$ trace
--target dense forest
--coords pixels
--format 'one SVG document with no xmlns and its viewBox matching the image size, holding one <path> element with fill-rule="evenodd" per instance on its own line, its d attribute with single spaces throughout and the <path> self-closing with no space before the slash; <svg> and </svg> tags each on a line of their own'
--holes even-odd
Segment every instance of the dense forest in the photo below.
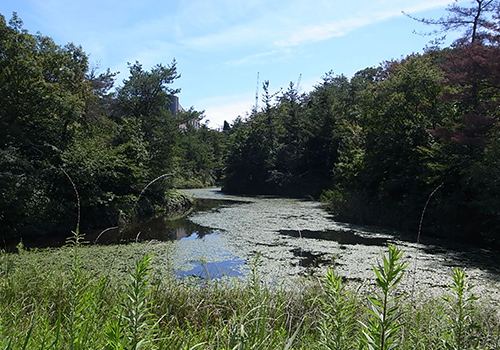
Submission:
<svg viewBox="0 0 500 350">
<path fill-rule="evenodd" d="M 311 92 L 304 93 L 292 83 L 285 89 L 272 92 L 269 80 L 263 83 L 262 103 L 245 118 L 238 118 L 221 131 L 191 127 L 187 121 L 200 121 L 204 113 L 193 109 L 172 113 L 167 106 L 179 90 L 173 86 L 178 75 L 175 59 L 168 65 L 158 64 L 148 71 L 138 62 L 129 64 L 130 76 L 115 87 L 115 73 L 92 66 L 82 48 L 73 44 L 61 46 L 41 34 L 32 35 L 22 28 L 22 22 L 15 14 L 8 23 L 2 15 L 0 24 L 0 237 L 51 232 L 73 229 L 80 211 L 82 225 L 105 227 L 134 215 L 147 216 L 163 210 L 169 188 L 220 184 L 229 193 L 266 194 L 321 198 L 338 219 L 357 223 L 381 225 L 416 232 L 427 201 L 422 233 L 467 239 L 481 244 L 498 245 L 500 241 L 500 151 L 499 109 L 500 87 L 500 14 L 496 1 L 475 0 L 472 7 L 449 6 L 447 16 L 438 20 L 416 19 L 446 31 L 463 30 L 463 36 L 448 47 L 430 46 L 423 52 L 361 70 L 351 77 L 328 72 Z M 81 210 L 77 210 L 76 187 L 81 201 Z"/>
<path fill-rule="evenodd" d="M 179 76 L 175 60 L 167 66 L 159 64 L 147 72 L 138 61 L 129 65 L 130 75 L 120 86 L 114 86 L 116 74 L 108 70 L 101 72 L 89 63 L 89 58 L 82 48 L 73 44 L 57 45 L 51 38 L 40 34 L 32 35 L 23 29 L 21 20 L 14 14 L 9 22 L 0 16 L 0 237 L 62 231 L 70 232 L 81 218 L 81 227 L 108 227 L 133 216 L 146 216 L 162 210 L 168 190 L 173 187 L 200 187 L 213 184 L 222 172 L 221 155 L 223 151 L 220 133 L 203 126 L 194 129 L 188 121 L 200 121 L 202 113 L 193 109 L 172 114 L 168 107 L 172 98 L 179 90 L 171 87 Z M 77 200 L 75 188 L 80 196 Z M 147 187 L 154 179 L 158 180 Z"/>
<path fill-rule="evenodd" d="M 448 15 L 438 20 L 416 19 L 427 24 L 438 26 L 438 31 L 462 30 L 463 35 L 449 47 L 441 48 L 433 44 L 426 48 L 424 54 L 413 54 L 403 59 L 384 62 L 378 66 L 360 70 L 351 78 L 329 72 L 311 93 L 302 93 L 292 82 L 287 90 L 270 93 L 269 82 L 264 82 L 263 107 L 244 120 L 237 121 L 230 130 L 231 136 L 226 165 L 225 190 L 238 193 L 259 193 L 321 197 L 338 218 L 356 223 L 384 225 L 417 233 L 424 206 L 432 193 L 421 229 L 424 233 L 465 239 L 488 245 L 500 243 L 500 132 L 499 127 L 500 99 L 500 14 L 497 2 L 476 0 L 471 8 L 452 4 L 448 9 Z"/>
</svg>

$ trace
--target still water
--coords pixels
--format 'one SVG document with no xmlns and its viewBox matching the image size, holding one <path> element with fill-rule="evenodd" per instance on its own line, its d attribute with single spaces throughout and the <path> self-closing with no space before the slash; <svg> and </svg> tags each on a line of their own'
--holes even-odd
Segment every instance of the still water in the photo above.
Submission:
<svg viewBox="0 0 500 350">
<path fill-rule="evenodd" d="M 408 265 L 406 277 L 401 285 L 408 291 L 415 289 L 418 293 L 439 295 L 451 281 L 450 277 L 455 267 L 464 268 L 475 287 L 476 293 L 500 302 L 500 265 L 499 254 L 490 250 L 468 247 L 458 243 L 439 239 L 424 237 L 417 243 L 415 233 L 403 233 L 372 227 L 366 227 L 337 222 L 315 201 L 264 196 L 249 197 L 226 195 L 218 189 L 187 190 L 193 196 L 202 200 L 225 200 L 221 206 L 208 210 L 194 212 L 187 217 L 190 222 L 214 230 L 203 239 L 176 241 L 180 271 L 195 272 L 208 271 L 208 275 L 220 266 L 223 272 L 219 276 L 226 274 L 234 276 L 245 275 L 254 268 L 260 273 L 261 279 L 279 285 L 293 284 L 305 275 L 320 279 L 328 269 L 333 269 L 346 280 L 370 289 L 374 281 L 372 266 L 379 263 L 389 244 L 397 245 L 403 252 Z M 186 261 L 196 262 L 184 268 Z"/>
<path fill-rule="evenodd" d="M 198 200 L 196 206 L 187 216 L 177 218 L 157 217 L 125 231 L 114 229 L 86 232 L 86 239 L 97 244 L 125 244 L 137 241 L 165 248 L 166 262 L 179 278 L 192 277 L 202 279 L 247 278 L 251 271 L 257 271 L 262 281 L 275 285 L 292 286 L 305 277 L 322 278 L 328 269 L 333 269 L 347 281 L 369 287 L 374 278 L 372 266 L 379 263 L 389 244 L 394 244 L 404 251 L 409 266 L 402 286 L 408 290 L 415 288 L 425 294 L 440 294 L 449 283 L 453 267 L 465 268 L 470 280 L 476 287 L 476 293 L 500 301 L 500 268 L 499 254 L 488 250 L 463 246 L 455 242 L 426 238 L 417 243 L 415 234 L 405 234 L 373 227 L 364 227 L 337 222 L 316 201 L 264 196 L 235 196 L 222 193 L 219 188 L 185 190 Z M 64 236 L 57 241 L 29 242 L 37 246 L 56 246 L 64 244 Z"/>
</svg>

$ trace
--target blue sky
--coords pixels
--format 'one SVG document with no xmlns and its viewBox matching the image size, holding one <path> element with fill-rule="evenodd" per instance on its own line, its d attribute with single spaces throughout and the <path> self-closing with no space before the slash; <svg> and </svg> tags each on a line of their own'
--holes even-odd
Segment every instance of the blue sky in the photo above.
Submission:
<svg viewBox="0 0 500 350">
<path fill-rule="evenodd" d="M 0 12 L 9 20 L 14 10 L 24 22 L 24 27 L 32 33 L 40 32 L 53 38 L 57 44 L 63 45 L 69 42 L 81 45 L 93 63 L 98 63 L 103 70 L 120 71 L 116 84 L 128 77 L 127 62 L 139 61 L 147 69 L 158 63 L 169 64 L 175 57 L 181 78 L 174 83 L 173 88 L 181 88 L 180 101 L 184 108 L 193 107 L 197 110 L 205 110 L 206 119 L 211 127 L 221 126 L 224 120 L 231 121 L 239 115 L 244 116 L 254 106 L 258 71 L 261 83 L 269 79 L 271 92 L 287 87 L 290 81 L 297 82 L 300 76 L 300 89 L 305 92 L 310 91 L 328 71 L 351 76 L 359 70 L 376 65 L 385 60 L 397 59 L 415 52 L 421 52 L 431 38 L 417 35 L 412 32 L 430 30 L 401 14 L 403 10 L 416 16 L 437 18 L 444 14 L 446 6 L 453 0 L 358 0 L 350 1 L 328 0 L 145 0 L 139 1 L 119 0 L 6 0 L 0 6 Z"/>
</svg>

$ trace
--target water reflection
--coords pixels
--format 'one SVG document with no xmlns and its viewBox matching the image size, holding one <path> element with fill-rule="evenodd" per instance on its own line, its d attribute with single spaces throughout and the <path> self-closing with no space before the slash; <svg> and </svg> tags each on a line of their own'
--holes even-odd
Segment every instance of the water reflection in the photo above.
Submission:
<svg viewBox="0 0 500 350">
<path fill-rule="evenodd" d="M 327 265 L 332 263 L 332 258 L 326 258 L 327 254 L 325 253 L 314 253 L 310 251 L 304 250 L 300 248 L 296 248 L 291 250 L 291 251 L 295 257 L 299 258 L 299 261 L 296 263 L 292 263 L 292 266 L 311 267 L 317 267 L 321 265 Z"/>
<path fill-rule="evenodd" d="M 137 241 L 157 240 L 162 241 L 172 241 L 184 239 L 189 237 L 198 238 L 202 238 L 207 235 L 215 233 L 213 229 L 193 223 L 188 219 L 188 215 L 173 218 L 166 216 L 157 216 L 147 221 L 131 227 L 126 230 L 115 230 L 106 234 L 99 238 L 98 244 L 110 244 Z M 190 213 L 205 211 L 215 211 L 224 206 L 238 204 L 241 202 L 223 200 L 205 199 L 198 199 Z"/>
<path fill-rule="evenodd" d="M 177 235 L 177 240 L 183 241 L 192 240 L 210 237 L 217 235 L 214 233 L 212 233 L 199 236 L 198 232 L 194 232 L 190 234 L 185 234 Z"/>
<path fill-rule="evenodd" d="M 190 277 L 195 277 L 200 278 L 205 280 L 218 279 L 224 277 L 243 277 L 244 275 L 241 271 L 242 266 L 245 264 L 245 260 L 238 259 L 237 257 L 232 257 L 231 259 L 213 262 L 197 261 L 192 261 L 191 264 L 195 267 L 186 271 L 179 270 L 175 271 L 176 275 L 181 278 Z"/>
<path fill-rule="evenodd" d="M 110 232 L 107 237 L 101 237 L 98 242 L 100 244 L 121 243 L 135 241 L 145 241 L 150 240 L 169 241 L 179 240 L 183 238 L 188 237 L 194 234 L 201 238 L 206 235 L 213 233 L 213 229 L 198 225 L 190 221 L 185 217 L 173 219 L 166 217 L 155 217 L 144 223 L 120 232 Z"/>
<path fill-rule="evenodd" d="M 188 215 L 195 212 L 206 211 L 217 211 L 220 207 L 234 205 L 244 203 L 240 201 L 207 199 L 197 199 L 194 206 L 186 215 L 174 218 L 166 216 L 158 216 L 137 224 L 121 229 L 117 227 L 81 231 L 85 236 L 85 241 L 96 244 L 116 244 L 150 240 L 169 241 L 180 240 L 192 236 L 198 238 L 202 238 L 207 235 L 214 233 L 214 229 L 195 224 L 188 219 Z M 54 234 L 49 237 L 45 236 L 30 237 L 23 241 L 26 248 L 37 248 L 60 247 L 65 244 L 68 234 Z M 0 242 L 0 246 L 5 247 L 7 251 L 17 252 L 16 246 L 21 238 L 17 238 Z"/>
</svg>

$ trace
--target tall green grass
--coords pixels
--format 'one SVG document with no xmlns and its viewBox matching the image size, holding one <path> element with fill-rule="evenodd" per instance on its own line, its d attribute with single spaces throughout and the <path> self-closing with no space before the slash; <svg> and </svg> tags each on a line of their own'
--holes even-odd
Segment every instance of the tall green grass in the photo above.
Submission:
<svg viewBox="0 0 500 350">
<path fill-rule="evenodd" d="M 130 249 L 136 249 L 127 271 L 117 272 L 109 268 L 109 260 L 98 269 L 90 261 L 89 250 L 105 248 L 82 246 L 82 238 L 76 232 L 66 247 L 57 250 L 28 252 L 21 250 L 21 254 L 0 253 L 0 349 L 301 349 L 500 349 L 498 313 L 475 296 L 465 273 L 457 269 L 450 278 L 448 293 L 439 299 L 422 299 L 410 303 L 398 287 L 407 265 L 398 249 L 393 246 L 374 268 L 375 290 L 368 295 L 359 295 L 332 270 L 319 281 L 311 280 L 300 289 L 288 290 L 266 285 L 260 278 L 257 260 L 247 281 L 202 281 L 195 279 L 179 279 L 170 274 L 161 273 L 154 256 L 143 253 L 148 250 L 155 250 L 154 245 L 131 245 Z M 123 269 L 116 259 L 116 269 Z"/>
</svg>

